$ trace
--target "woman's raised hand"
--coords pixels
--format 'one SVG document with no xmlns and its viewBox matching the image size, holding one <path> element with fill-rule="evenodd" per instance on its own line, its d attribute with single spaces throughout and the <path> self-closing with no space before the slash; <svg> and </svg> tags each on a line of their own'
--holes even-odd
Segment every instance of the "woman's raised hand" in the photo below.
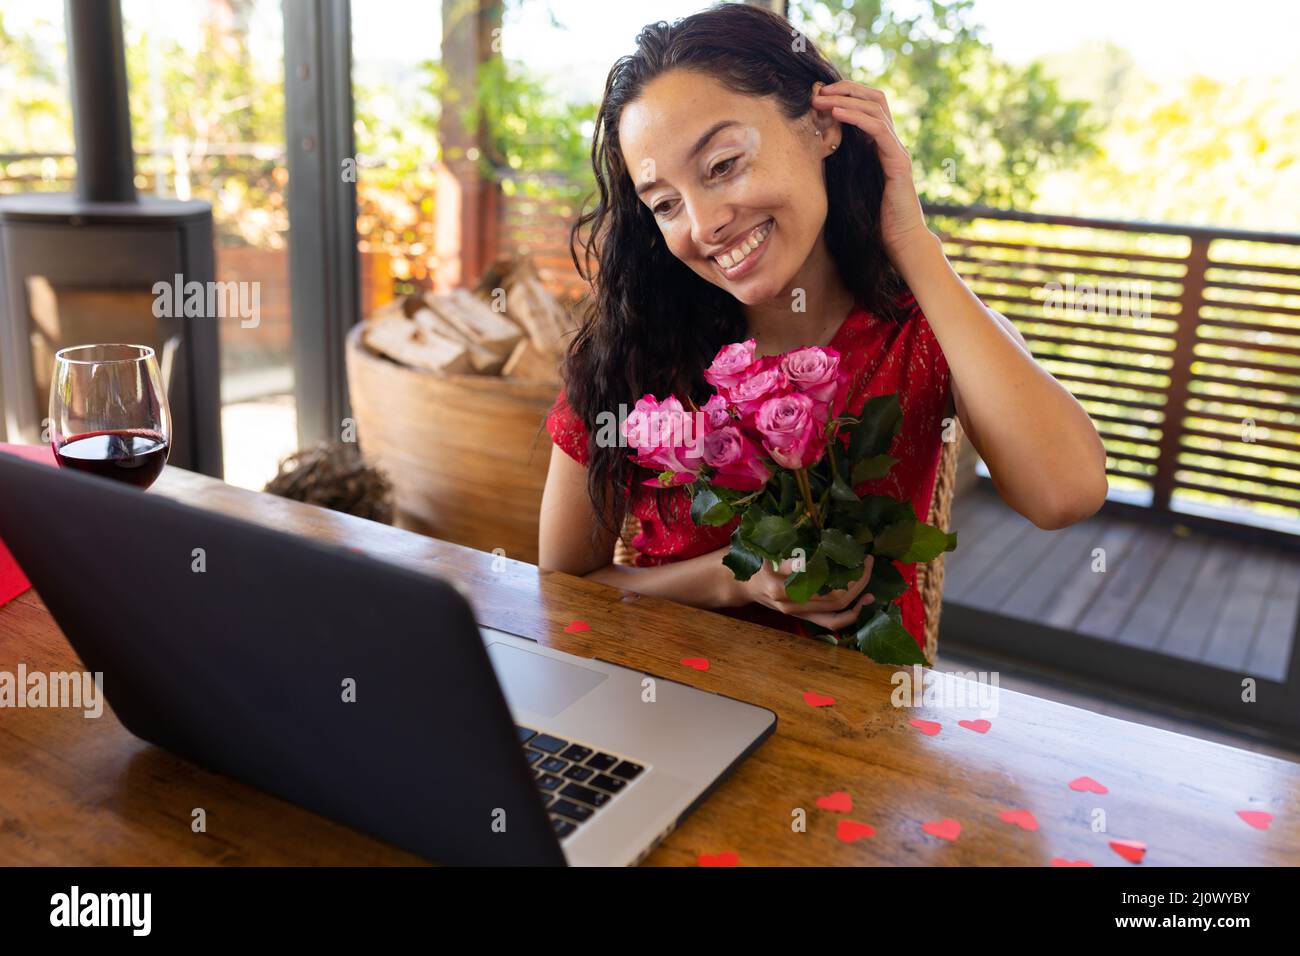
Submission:
<svg viewBox="0 0 1300 956">
<path fill-rule="evenodd" d="M 850 81 L 842 80 L 831 84 L 815 84 L 811 106 L 818 110 L 829 110 L 835 120 L 853 125 L 866 133 L 875 144 L 886 179 L 881 212 L 882 240 L 891 259 L 897 262 L 902 251 L 912 242 L 929 232 L 914 182 L 911 157 L 896 133 L 887 99 L 883 91 Z"/>
</svg>

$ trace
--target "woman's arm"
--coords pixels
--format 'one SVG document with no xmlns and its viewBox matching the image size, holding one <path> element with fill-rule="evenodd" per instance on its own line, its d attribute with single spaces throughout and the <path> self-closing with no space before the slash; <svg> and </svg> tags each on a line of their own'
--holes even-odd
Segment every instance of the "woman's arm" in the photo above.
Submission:
<svg viewBox="0 0 1300 956">
<path fill-rule="evenodd" d="M 548 570 L 558 570 L 640 593 L 663 597 L 698 607 L 713 608 L 724 606 L 732 597 L 728 583 L 735 581 L 730 572 L 720 561 L 726 549 L 682 561 L 651 568 L 636 568 L 612 564 L 616 537 L 602 527 L 597 548 L 592 548 L 590 531 L 596 517 L 586 486 L 587 468 L 554 446 L 542 500 L 539 527 L 539 566 Z"/>
<path fill-rule="evenodd" d="M 962 425 L 988 468 L 1002 499 L 1041 528 L 1058 529 L 1088 517 L 1100 508 L 1108 492 L 1103 444 L 1086 412 L 1067 390 L 1037 364 L 1012 324 L 985 307 L 946 260 L 939 238 L 928 229 L 914 183 L 911 157 L 897 136 L 886 95 L 882 91 L 846 80 L 826 85 L 814 84 L 813 108 L 864 131 L 874 141 L 886 179 L 881 208 L 881 235 L 888 255 L 909 286 L 939 342 L 951 371 L 954 403 Z M 839 132 L 831 127 L 828 142 Z"/>
<path fill-rule="evenodd" d="M 895 264 L 915 296 L 942 349 L 951 371 L 953 399 L 957 414 L 975 449 L 986 463 L 999 494 L 1012 507 L 1042 529 L 1060 529 L 1094 514 L 1106 499 L 1105 449 L 1091 419 L 1073 396 L 1035 361 L 1019 332 L 1010 321 L 984 306 L 950 265 L 937 235 L 927 232 L 896 254 Z"/>
<path fill-rule="evenodd" d="M 768 563 L 747 582 L 739 582 L 721 561 L 729 549 L 725 547 L 692 558 L 651 567 L 631 567 L 612 564 L 616 536 L 602 528 L 597 548 L 592 549 L 590 532 L 596 517 L 586 486 L 586 467 L 554 446 L 542 499 L 539 527 L 539 567 L 581 576 L 622 589 L 708 609 L 737 606 L 756 602 L 833 629 L 847 627 L 856 619 L 860 606 L 874 599 L 865 590 L 872 566 L 868 563 L 862 576 L 848 587 L 798 604 L 785 598 L 784 580 L 792 571 L 789 560 L 776 572 Z"/>
</svg>

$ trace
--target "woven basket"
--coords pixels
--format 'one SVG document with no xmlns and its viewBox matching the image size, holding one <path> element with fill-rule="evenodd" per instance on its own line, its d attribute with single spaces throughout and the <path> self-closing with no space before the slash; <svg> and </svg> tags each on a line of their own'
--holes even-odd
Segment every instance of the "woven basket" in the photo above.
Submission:
<svg viewBox="0 0 1300 956">
<path fill-rule="evenodd" d="M 350 399 L 360 447 L 367 460 L 383 469 L 393 483 L 398 526 L 484 551 L 502 550 L 507 557 L 531 563 L 537 562 L 539 508 L 550 459 L 550 448 L 542 425 L 558 390 L 555 382 L 518 380 L 486 375 L 441 375 L 404 366 L 370 351 L 362 340 L 363 325 L 359 323 L 346 337 L 346 360 Z"/>
<path fill-rule="evenodd" d="M 954 441 L 944 443 L 939 462 L 937 475 L 927 522 L 945 530 L 949 527 L 957 473 L 957 465 L 963 443 L 964 433 L 958 420 L 954 418 Z M 924 638 L 925 654 L 932 663 L 936 660 L 946 552 L 933 561 L 918 566 L 916 585 L 925 609 L 926 627 Z M 629 543 L 640 531 L 640 520 L 629 512 L 625 517 L 620 538 L 615 543 L 614 564 L 633 565 L 636 553 Z"/>
</svg>

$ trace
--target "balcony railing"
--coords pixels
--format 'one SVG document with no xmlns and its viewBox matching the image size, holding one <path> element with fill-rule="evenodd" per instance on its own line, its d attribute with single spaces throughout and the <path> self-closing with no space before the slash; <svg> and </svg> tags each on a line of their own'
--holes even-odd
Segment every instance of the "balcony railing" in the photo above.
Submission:
<svg viewBox="0 0 1300 956">
<path fill-rule="evenodd" d="M 985 304 L 1015 321 L 1038 361 L 1075 395 L 1094 420 L 1106 446 L 1114 498 L 1152 513 L 1269 529 L 1291 536 L 1300 531 L 1300 235 L 1022 213 L 984 208 L 927 206 L 951 262 Z"/>
</svg>

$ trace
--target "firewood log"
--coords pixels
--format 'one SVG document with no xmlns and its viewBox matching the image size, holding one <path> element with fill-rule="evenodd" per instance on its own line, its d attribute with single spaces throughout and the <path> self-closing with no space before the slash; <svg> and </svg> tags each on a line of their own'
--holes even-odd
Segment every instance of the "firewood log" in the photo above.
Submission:
<svg viewBox="0 0 1300 956">
<path fill-rule="evenodd" d="M 566 336 L 577 327 L 576 318 L 566 306 L 555 299 L 546 288 L 530 259 L 522 257 L 517 259 L 498 259 L 485 273 L 475 290 L 480 297 L 491 300 L 500 292 L 504 293 L 506 313 L 525 330 L 537 349 L 544 353 L 561 354 L 564 348 Z"/>
<path fill-rule="evenodd" d="M 465 289 L 454 289 L 446 293 L 428 298 L 429 306 L 465 336 L 469 341 L 489 349 L 505 359 L 524 335 L 523 330 L 505 314 L 495 312 L 483 301 Z"/>
<path fill-rule="evenodd" d="M 418 326 L 430 333 L 461 344 L 467 351 L 472 371 L 479 374 L 494 375 L 499 373 L 508 355 L 473 341 L 441 314 L 426 306 L 414 312 L 411 320 Z"/>
<path fill-rule="evenodd" d="M 559 365 L 559 356 L 539 350 L 530 338 L 525 338 L 520 341 L 503 367 L 501 373 L 503 377 L 534 381 L 554 381 L 558 383 L 560 378 Z"/>
<path fill-rule="evenodd" d="M 404 365 L 445 374 L 468 373 L 473 370 L 468 348 L 462 344 L 419 325 L 399 315 L 393 315 L 381 319 L 368 321 L 364 333 L 364 340 L 367 347 Z"/>
</svg>

